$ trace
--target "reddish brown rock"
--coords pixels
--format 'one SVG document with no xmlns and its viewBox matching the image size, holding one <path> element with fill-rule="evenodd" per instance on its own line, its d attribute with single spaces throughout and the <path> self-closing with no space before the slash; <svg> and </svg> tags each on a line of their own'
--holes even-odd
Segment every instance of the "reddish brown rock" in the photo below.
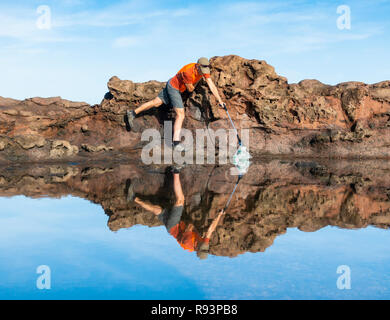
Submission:
<svg viewBox="0 0 390 320">
<path fill-rule="evenodd" d="M 250 150 L 253 155 L 291 156 L 296 157 L 390 158 L 390 80 L 371 85 L 358 82 L 343 83 L 335 86 L 326 85 L 316 80 L 304 80 L 297 84 L 289 84 L 285 78 L 276 74 L 273 68 L 264 61 L 249 60 L 236 56 L 212 57 L 212 76 L 238 128 L 250 129 Z M 100 105 L 91 106 L 85 103 L 72 102 L 58 98 L 34 98 L 23 101 L 0 98 L 0 161 L 46 161 L 118 158 L 126 158 L 141 148 L 145 143 L 140 142 L 141 132 L 147 128 L 161 129 L 163 121 L 173 118 L 166 106 L 151 111 L 136 119 L 133 130 L 128 132 L 124 121 L 125 111 L 155 97 L 165 84 L 157 81 L 138 83 L 113 77 L 108 83 L 108 91 Z M 193 130 L 197 128 L 231 128 L 226 115 L 217 105 L 205 83 L 201 83 L 192 94 L 185 96 L 186 114 L 185 127 Z"/>
</svg>

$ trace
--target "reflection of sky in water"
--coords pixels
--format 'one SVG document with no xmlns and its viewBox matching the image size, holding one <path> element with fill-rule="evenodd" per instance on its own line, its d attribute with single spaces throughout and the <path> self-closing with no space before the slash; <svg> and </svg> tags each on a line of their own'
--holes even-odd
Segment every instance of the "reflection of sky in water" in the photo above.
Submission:
<svg viewBox="0 0 390 320">
<path fill-rule="evenodd" d="M 137 226 L 114 233 L 108 229 L 106 216 L 101 207 L 84 200 L 70 197 L 60 199 L 28 199 L 24 197 L 0 198 L 0 298 L 47 299 L 261 299 L 273 299 L 340 298 L 345 299 L 368 298 L 390 298 L 390 264 L 389 231 L 371 227 L 360 230 L 345 230 L 328 227 L 316 232 L 306 233 L 293 228 L 275 240 L 274 244 L 263 253 L 249 253 L 233 258 L 211 256 L 206 260 L 200 261 L 195 254 L 182 250 L 174 238 L 168 235 L 164 227 L 152 228 Z M 52 273 L 52 290 L 41 291 L 36 288 L 36 268 L 40 265 L 50 265 Z M 336 270 L 338 265 L 350 265 L 352 274 L 352 290 L 339 291 L 336 286 L 337 276 Z"/>
</svg>

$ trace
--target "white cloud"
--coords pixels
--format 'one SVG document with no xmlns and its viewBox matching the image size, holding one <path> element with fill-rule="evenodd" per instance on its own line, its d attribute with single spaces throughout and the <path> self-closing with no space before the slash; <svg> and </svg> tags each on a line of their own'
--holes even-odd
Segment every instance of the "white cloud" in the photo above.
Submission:
<svg viewBox="0 0 390 320">
<path fill-rule="evenodd" d="M 337 16 L 334 5 L 324 2 L 320 4 L 303 1 L 271 1 L 224 3 L 199 3 L 170 8 L 161 2 L 133 0 L 119 3 L 115 1 L 103 7 L 95 1 L 90 1 L 91 5 L 80 4 L 76 1 L 51 0 L 53 25 L 52 30 L 38 30 L 35 25 L 37 17 L 36 7 L 9 5 L 0 4 L 0 49 L 5 69 L 13 70 L 14 82 L 5 79 L 1 85 L 6 95 L 19 98 L 34 95 L 61 95 L 74 100 L 86 99 L 91 103 L 100 102 L 102 93 L 106 88 L 106 82 L 113 74 L 136 81 L 146 81 L 152 79 L 164 81 L 183 65 L 199 56 L 237 54 L 247 58 L 264 59 L 278 67 L 282 75 L 305 77 L 312 72 L 313 68 L 306 67 L 305 63 L 315 60 L 322 52 L 334 55 L 342 50 L 348 54 L 356 56 L 351 47 L 361 46 L 378 52 L 384 56 L 388 43 L 388 22 L 382 18 L 378 19 L 373 15 L 365 16 L 365 10 L 354 9 L 352 30 L 339 31 L 336 24 Z M 319 65 L 317 71 L 333 79 L 335 73 Z M 28 83 L 36 74 L 42 74 L 41 82 Z M 19 88 L 19 78 L 27 79 L 22 93 Z M 386 78 L 383 73 L 374 73 L 377 79 Z M 61 74 L 61 85 L 49 79 L 56 79 Z M 352 79 L 357 71 L 351 67 L 350 73 Z M 382 60 L 373 64 L 386 65 L 386 61 Z M 294 54 L 293 61 L 302 61 L 291 66 L 291 59 Z M 361 69 L 361 77 L 365 77 L 366 69 Z M 334 58 L 333 64 L 342 63 L 341 57 L 336 63 Z M 40 59 L 37 54 L 47 52 Z M 137 64 L 128 61 L 133 57 Z M 364 57 L 365 52 L 360 52 L 360 57 Z M 85 40 L 91 42 L 84 45 Z M 90 89 L 85 88 L 87 82 Z"/>
<path fill-rule="evenodd" d="M 157 9 L 146 7 L 142 8 L 138 8 L 131 2 L 129 3 L 123 3 L 112 5 L 103 9 L 81 11 L 76 13 L 59 15 L 57 17 L 53 22 L 55 27 L 71 27 L 78 26 L 101 27 L 118 27 L 139 24 L 146 24 L 158 22 L 154 19 L 165 19 L 171 17 L 181 17 L 190 15 L 193 12 L 187 8 L 169 9 Z"/>
<path fill-rule="evenodd" d="M 129 36 L 127 37 L 120 37 L 115 39 L 113 43 L 113 46 L 117 48 L 129 47 L 133 47 L 139 45 L 141 41 L 140 42 L 140 38 L 136 37 Z"/>
<path fill-rule="evenodd" d="M 34 10 L 21 10 L 17 16 L 12 12 L 8 12 L 0 11 L 0 39 L 16 40 L 21 42 L 20 45 L 25 46 L 29 44 L 51 43 L 83 41 L 87 40 L 75 35 L 68 36 L 53 28 L 49 30 L 42 30 L 37 27 L 36 23 L 38 16 Z"/>
</svg>

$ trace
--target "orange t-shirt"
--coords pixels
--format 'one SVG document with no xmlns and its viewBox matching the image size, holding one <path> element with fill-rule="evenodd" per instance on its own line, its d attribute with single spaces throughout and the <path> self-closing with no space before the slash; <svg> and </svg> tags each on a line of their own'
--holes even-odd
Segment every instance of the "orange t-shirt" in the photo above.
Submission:
<svg viewBox="0 0 390 320">
<path fill-rule="evenodd" d="M 186 88 L 185 84 L 190 84 L 195 85 L 202 77 L 206 78 L 210 78 L 210 74 L 201 74 L 196 66 L 196 63 L 190 63 L 185 66 L 179 70 L 179 71 L 170 81 L 171 86 L 181 92 L 185 92 Z"/>
<path fill-rule="evenodd" d="M 199 243 L 203 242 L 208 243 L 210 239 L 206 238 L 202 238 L 197 232 L 193 231 L 186 231 L 186 225 L 182 220 L 180 223 L 171 228 L 170 233 L 173 237 L 175 237 L 178 242 L 182 248 L 191 252 L 196 250 L 198 246 Z"/>
</svg>

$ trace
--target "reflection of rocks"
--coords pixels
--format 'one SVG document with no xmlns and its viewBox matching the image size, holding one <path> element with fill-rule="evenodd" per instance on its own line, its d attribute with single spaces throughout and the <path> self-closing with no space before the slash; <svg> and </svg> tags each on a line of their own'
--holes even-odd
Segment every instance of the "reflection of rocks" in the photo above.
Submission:
<svg viewBox="0 0 390 320">
<path fill-rule="evenodd" d="M 211 59 L 213 78 L 238 128 L 250 129 L 250 146 L 252 154 L 263 155 L 284 155 L 306 157 L 353 157 L 390 158 L 390 80 L 371 85 L 358 82 L 351 82 L 330 86 L 315 80 L 304 80 L 296 84 L 290 84 L 264 61 L 252 60 L 230 55 Z M 58 98 L 33 98 L 21 101 L 0 97 L 0 161 L 45 161 L 49 159 L 75 160 L 88 159 L 108 159 L 125 157 L 139 149 L 145 143 L 140 141 L 141 132 L 149 128 L 161 129 L 162 121 L 171 118 L 164 106 L 147 112 L 141 117 L 135 118 L 132 132 L 126 130 L 125 111 L 155 97 L 165 84 L 157 81 L 136 83 L 113 76 L 108 83 L 108 91 L 100 104 L 92 106 L 81 102 L 72 102 Z M 231 128 L 225 112 L 220 108 L 204 82 L 199 84 L 194 92 L 185 96 L 186 116 L 184 126 L 192 131 L 208 127 L 212 129 Z M 55 141 L 63 141 L 63 148 L 52 147 Z M 69 149 L 65 144 L 73 147 Z"/>
<path fill-rule="evenodd" d="M 266 162 L 253 164 L 248 173 L 242 179 L 226 215 L 211 238 L 210 253 L 217 255 L 234 256 L 246 252 L 256 252 L 263 251 L 271 245 L 276 237 L 286 232 L 287 228 L 298 228 L 303 231 L 312 232 L 327 226 L 335 226 L 348 229 L 366 227 L 370 225 L 382 228 L 390 228 L 390 165 L 385 161 L 374 161 L 356 162 L 340 161 L 331 163 L 307 161 L 289 161 L 271 160 Z M 131 179 L 136 194 L 146 200 L 164 207 L 172 204 L 173 198 L 172 185 L 164 167 L 143 168 L 136 164 L 115 164 L 109 165 L 102 163 L 91 165 L 56 165 L 0 167 L 0 196 L 25 195 L 31 197 L 59 197 L 69 195 L 85 198 L 102 206 L 109 217 L 108 226 L 113 231 L 139 224 L 152 227 L 161 225 L 160 221 L 152 214 L 132 203 L 127 203 L 125 194 L 126 180 Z M 182 220 L 193 223 L 200 234 L 206 230 L 219 211 L 225 204 L 236 181 L 236 177 L 230 175 L 227 167 L 189 166 L 183 170 L 180 176 L 186 199 L 186 210 Z"/>
</svg>

